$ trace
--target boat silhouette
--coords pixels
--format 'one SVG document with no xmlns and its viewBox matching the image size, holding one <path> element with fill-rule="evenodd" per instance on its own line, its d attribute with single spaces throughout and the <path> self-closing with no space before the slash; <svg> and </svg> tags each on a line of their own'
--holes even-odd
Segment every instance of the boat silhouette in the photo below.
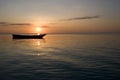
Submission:
<svg viewBox="0 0 120 80">
<path fill-rule="evenodd" d="M 12 38 L 15 39 L 43 39 L 43 38 L 46 34 L 33 35 L 29 35 L 17 34 L 12 34 Z"/>
</svg>

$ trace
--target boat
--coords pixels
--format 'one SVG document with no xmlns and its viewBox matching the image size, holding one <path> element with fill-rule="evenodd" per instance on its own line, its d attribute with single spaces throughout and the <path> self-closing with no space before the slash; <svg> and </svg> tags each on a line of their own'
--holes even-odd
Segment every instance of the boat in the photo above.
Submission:
<svg viewBox="0 0 120 80">
<path fill-rule="evenodd" d="M 18 34 L 12 34 L 12 38 L 15 39 L 43 39 L 43 37 L 47 34 L 42 34 L 34 35 L 30 35 Z"/>
</svg>

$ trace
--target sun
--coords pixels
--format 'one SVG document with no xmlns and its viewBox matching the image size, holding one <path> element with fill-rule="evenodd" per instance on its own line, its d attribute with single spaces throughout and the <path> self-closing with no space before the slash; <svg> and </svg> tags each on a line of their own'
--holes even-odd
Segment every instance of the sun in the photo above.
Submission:
<svg viewBox="0 0 120 80">
<path fill-rule="evenodd" d="M 36 27 L 36 31 L 39 32 L 41 31 L 41 28 L 40 27 Z"/>
<path fill-rule="evenodd" d="M 41 32 L 41 28 L 40 27 L 36 27 L 36 31 L 39 36 Z"/>
</svg>

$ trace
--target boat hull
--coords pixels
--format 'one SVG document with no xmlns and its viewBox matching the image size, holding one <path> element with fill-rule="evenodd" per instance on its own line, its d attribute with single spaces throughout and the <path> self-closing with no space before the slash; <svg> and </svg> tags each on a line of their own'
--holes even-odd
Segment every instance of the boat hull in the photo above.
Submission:
<svg viewBox="0 0 120 80">
<path fill-rule="evenodd" d="M 43 38 L 46 34 L 34 35 L 22 35 L 16 34 L 12 34 L 12 38 L 15 39 L 43 39 Z"/>
</svg>

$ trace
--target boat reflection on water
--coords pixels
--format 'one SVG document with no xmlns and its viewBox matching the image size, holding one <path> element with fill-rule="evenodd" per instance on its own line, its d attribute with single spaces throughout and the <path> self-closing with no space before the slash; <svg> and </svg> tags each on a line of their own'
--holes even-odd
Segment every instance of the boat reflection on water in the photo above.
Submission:
<svg viewBox="0 0 120 80">
<path fill-rule="evenodd" d="M 22 45 L 22 44 L 26 45 L 35 46 L 40 46 L 44 43 L 46 43 L 46 39 L 44 38 L 42 39 L 14 39 L 12 40 L 14 44 L 15 42 L 16 46 L 18 44 Z"/>
</svg>

